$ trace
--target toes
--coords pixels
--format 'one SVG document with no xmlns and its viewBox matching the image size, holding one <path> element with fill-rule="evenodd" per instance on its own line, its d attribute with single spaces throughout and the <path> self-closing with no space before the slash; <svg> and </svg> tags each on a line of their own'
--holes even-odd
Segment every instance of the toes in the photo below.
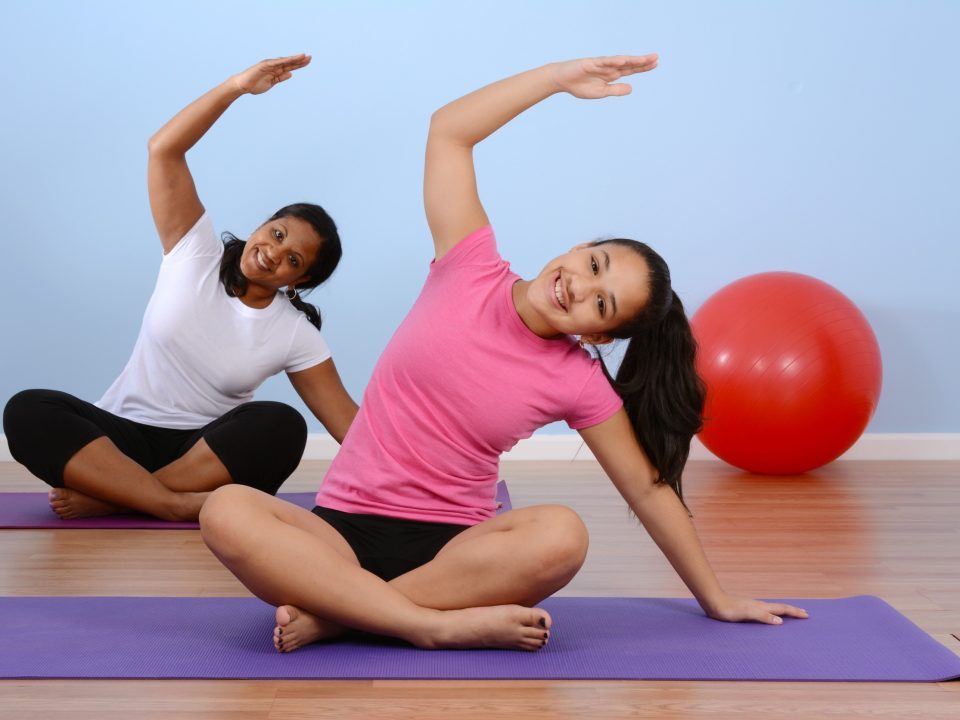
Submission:
<svg viewBox="0 0 960 720">
<path fill-rule="evenodd" d="M 296 610 L 292 606 L 285 605 L 277 607 L 276 614 L 277 627 L 281 629 L 295 620 L 297 616 Z"/>
<path fill-rule="evenodd" d="M 532 652 L 542 649 L 544 646 L 544 641 L 535 639 L 524 639 L 520 644 L 520 649 L 526 650 Z"/>
<path fill-rule="evenodd" d="M 552 624 L 552 618 L 546 611 L 539 608 L 535 608 L 531 610 L 533 621 L 530 623 L 543 630 L 549 631 Z"/>
<path fill-rule="evenodd" d="M 525 628 L 521 638 L 525 642 L 530 642 L 535 644 L 538 646 L 545 645 L 549 640 L 550 633 L 539 628 Z"/>
</svg>

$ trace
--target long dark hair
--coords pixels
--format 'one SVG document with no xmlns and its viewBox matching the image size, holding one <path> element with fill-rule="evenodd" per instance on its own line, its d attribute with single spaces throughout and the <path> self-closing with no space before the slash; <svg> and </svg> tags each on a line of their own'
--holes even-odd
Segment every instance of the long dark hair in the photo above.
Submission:
<svg viewBox="0 0 960 720">
<path fill-rule="evenodd" d="M 649 299 L 640 314 L 609 334 L 615 338 L 628 340 L 627 349 L 614 379 L 600 356 L 604 373 L 623 400 L 624 407 L 640 443 L 658 473 L 656 482 L 669 484 L 683 502 L 681 476 L 689 454 L 692 437 L 701 430 L 706 388 L 695 367 L 697 345 L 680 299 L 672 288 L 669 269 L 662 257 L 644 243 L 625 239 L 612 239 L 594 243 L 599 245 L 610 243 L 629 248 L 644 258 L 648 267 Z"/>
<path fill-rule="evenodd" d="M 305 280 L 297 284 L 297 293 L 289 300 L 294 307 L 305 314 L 310 322 L 319 330 L 323 322 L 318 309 L 300 298 L 299 293 L 318 286 L 330 277 L 342 258 L 342 246 L 335 223 L 322 207 L 307 203 L 297 203 L 283 207 L 271 216 L 266 223 L 286 217 L 296 217 L 309 223 L 320 237 L 321 244 L 314 263 L 307 269 Z M 237 238 L 232 233 L 224 232 L 221 237 L 224 244 L 224 251 L 221 262 L 219 276 L 227 294 L 236 297 L 242 297 L 246 292 L 249 283 L 240 270 L 240 260 L 246 242 Z"/>
</svg>

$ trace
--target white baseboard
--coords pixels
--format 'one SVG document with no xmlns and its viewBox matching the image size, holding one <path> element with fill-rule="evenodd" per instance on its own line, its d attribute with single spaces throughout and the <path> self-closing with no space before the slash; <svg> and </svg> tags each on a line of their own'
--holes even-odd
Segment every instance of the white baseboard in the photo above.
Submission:
<svg viewBox="0 0 960 720">
<path fill-rule="evenodd" d="M 960 460 L 960 433 L 870 433 L 864 435 L 845 453 L 837 460 L 841 461 L 856 460 Z M 595 460 L 594 456 L 577 435 L 536 435 L 521 442 L 512 450 L 503 456 L 503 460 Z M 714 460 L 718 459 L 695 437 L 691 445 L 690 460 Z"/>
<path fill-rule="evenodd" d="M 960 460 L 960 433 L 869 433 L 862 436 L 839 460 Z M 594 460 L 593 456 L 578 435 L 536 435 L 518 443 L 515 448 L 503 456 L 503 460 L 511 461 L 578 460 Z M 304 458 L 310 460 L 327 460 L 333 458 L 339 446 L 330 435 L 315 433 L 308 436 Z M 711 460 L 716 458 L 695 438 L 691 447 L 690 460 Z M 5 436 L 0 435 L 0 461 L 12 461 Z"/>
</svg>

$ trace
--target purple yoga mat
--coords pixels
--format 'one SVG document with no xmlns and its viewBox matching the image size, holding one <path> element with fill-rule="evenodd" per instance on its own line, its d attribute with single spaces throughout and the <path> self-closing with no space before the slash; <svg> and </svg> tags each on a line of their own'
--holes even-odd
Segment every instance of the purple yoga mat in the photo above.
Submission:
<svg viewBox="0 0 960 720">
<path fill-rule="evenodd" d="M 723 623 L 707 619 L 692 600 L 641 598 L 551 598 L 542 604 L 555 620 L 549 645 L 536 653 L 498 650 L 425 651 L 385 639 L 356 636 L 333 643 L 312 645 L 288 654 L 278 654 L 272 646 L 273 608 L 253 598 L 0 597 L 0 678 L 466 679 L 617 679 L 835 681 L 941 681 L 960 677 L 960 659 L 879 598 L 860 595 L 852 598 L 787 600 L 809 610 L 810 620 L 786 619 L 782 626 Z"/>
<path fill-rule="evenodd" d="M 130 514 L 68 520 L 62 520 L 50 509 L 46 493 L 30 492 L 0 492 L 0 529 L 31 528 L 60 529 L 196 529 L 200 526 L 194 522 L 170 522 L 139 514 Z M 315 492 L 281 493 L 277 496 L 307 509 L 314 508 Z M 511 509 L 509 494 L 505 483 L 501 480 L 497 486 L 497 500 L 501 505 L 499 512 Z"/>
</svg>

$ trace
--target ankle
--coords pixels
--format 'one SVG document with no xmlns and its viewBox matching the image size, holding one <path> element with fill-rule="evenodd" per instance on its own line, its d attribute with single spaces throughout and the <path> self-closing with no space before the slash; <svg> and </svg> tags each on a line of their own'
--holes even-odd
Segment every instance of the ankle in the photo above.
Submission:
<svg viewBox="0 0 960 720">
<path fill-rule="evenodd" d="M 196 500 L 196 493 L 184 493 L 171 491 L 170 496 L 166 502 L 161 517 L 166 520 L 176 522 L 195 522 L 198 520 L 201 503 Z"/>
<path fill-rule="evenodd" d="M 448 612 L 426 608 L 422 608 L 424 612 L 423 621 L 402 637 L 415 646 L 425 649 L 437 649 L 446 647 L 450 639 L 450 629 L 447 622 Z"/>
</svg>

